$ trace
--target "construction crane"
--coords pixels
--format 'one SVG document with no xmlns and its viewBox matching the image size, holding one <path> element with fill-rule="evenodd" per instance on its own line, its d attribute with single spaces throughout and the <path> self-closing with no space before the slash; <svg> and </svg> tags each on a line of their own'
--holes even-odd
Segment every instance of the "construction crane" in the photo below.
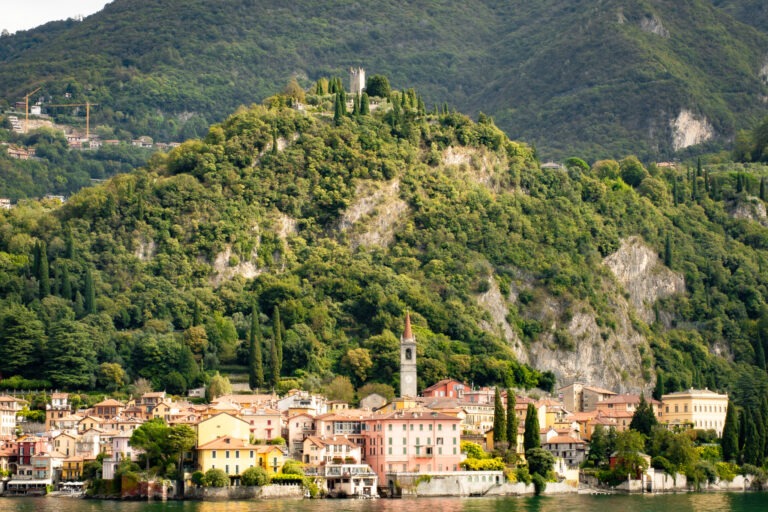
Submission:
<svg viewBox="0 0 768 512">
<path fill-rule="evenodd" d="M 39 91 L 40 91 L 41 87 L 38 87 L 38 88 L 24 96 L 25 100 L 25 133 L 28 133 L 29 129 L 29 97 Z"/>
<path fill-rule="evenodd" d="M 99 105 L 92 103 L 86 101 L 86 103 L 57 104 L 48 104 L 44 106 L 49 107 L 77 107 L 86 106 L 86 140 L 90 141 L 89 129 L 90 125 L 90 107 Z"/>
</svg>

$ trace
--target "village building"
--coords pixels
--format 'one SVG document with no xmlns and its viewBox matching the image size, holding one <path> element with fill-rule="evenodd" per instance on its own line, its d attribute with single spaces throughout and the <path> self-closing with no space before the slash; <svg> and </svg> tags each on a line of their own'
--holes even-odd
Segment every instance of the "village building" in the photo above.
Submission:
<svg viewBox="0 0 768 512">
<path fill-rule="evenodd" d="M 454 379 L 444 379 L 426 388 L 422 392 L 422 396 L 426 398 L 440 398 L 444 397 L 449 398 L 463 399 L 465 390 L 469 388 L 467 385 Z"/>
<path fill-rule="evenodd" d="M 567 386 L 557 389 L 565 409 L 571 412 L 583 412 L 595 410 L 599 402 L 610 398 L 616 395 L 615 392 L 597 387 L 587 385 L 582 383 L 575 382 Z"/>
<path fill-rule="evenodd" d="M 265 407 L 257 407 L 252 409 L 250 408 L 241 410 L 239 417 L 249 424 L 250 438 L 256 440 L 270 441 L 282 435 L 282 416 L 278 410 Z"/>
<path fill-rule="evenodd" d="M 718 436 L 722 436 L 729 399 L 727 394 L 719 394 L 707 389 L 698 390 L 692 389 L 663 395 L 662 402 L 660 421 L 671 427 L 702 429 L 711 429 L 716 431 Z"/>
<path fill-rule="evenodd" d="M 17 426 L 17 414 L 22 408 L 22 401 L 10 396 L 0 396 L 0 441 L 5 440 L 10 440 L 15 439 Z"/>
<path fill-rule="evenodd" d="M 364 421 L 364 433 L 366 440 L 363 457 L 382 480 L 388 472 L 426 472 L 457 471 L 461 460 L 460 445 L 460 419 L 421 407 L 373 415 Z"/>
</svg>

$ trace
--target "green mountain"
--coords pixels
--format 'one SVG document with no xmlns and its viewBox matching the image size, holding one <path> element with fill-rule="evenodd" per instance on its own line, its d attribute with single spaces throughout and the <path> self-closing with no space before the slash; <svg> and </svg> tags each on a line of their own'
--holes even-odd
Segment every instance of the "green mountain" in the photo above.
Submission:
<svg viewBox="0 0 768 512">
<path fill-rule="evenodd" d="M 755 27 L 764 32 L 768 31 L 768 6 L 763 2 L 759 0 L 713 0 L 714 5 L 728 13 L 741 22 Z"/>
<path fill-rule="evenodd" d="M 516 138 L 534 143 L 543 156 L 561 158 L 577 154 L 588 159 L 632 153 L 664 160 L 680 148 L 707 141 L 716 145 L 731 139 L 736 129 L 753 126 L 767 111 L 761 99 L 768 91 L 761 73 L 768 50 L 768 37 L 705 0 L 585 1 L 500 2 L 491 0 L 391 3 L 371 2 L 334 2 L 254 0 L 182 1 L 115 0 L 99 13 L 81 21 L 58 22 L 0 39 L 0 89 L 10 104 L 40 85 L 42 95 L 56 102 L 97 101 L 93 119 L 136 135 L 149 134 L 160 140 L 178 140 L 203 135 L 209 122 L 218 121 L 239 106 L 261 101 L 296 76 L 304 87 L 322 76 L 345 75 L 349 66 L 364 66 L 369 72 L 387 75 L 395 88 L 414 86 L 429 105 L 447 103 L 469 113 L 486 112 Z M 736 7 L 749 2 L 728 2 Z"/>
<path fill-rule="evenodd" d="M 694 386 L 728 391 L 745 407 L 759 404 L 768 391 L 765 357 L 768 340 L 768 230 L 765 212 L 767 170 L 761 167 L 678 169 L 645 167 L 635 158 L 599 161 L 592 168 L 575 158 L 566 167 L 540 167 L 530 146 L 511 141 L 484 115 L 476 124 L 458 113 L 427 114 L 413 91 L 378 104 L 371 115 L 335 115 L 333 96 L 309 97 L 306 112 L 280 106 L 290 99 L 276 97 L 275 106 L 245 108 L 210 130 L 204 139 L 189 141 L 166 156 L 154 155 L 147 167 L 80 191 L 62 206 L 25 202 L 0 214 L 0 371 L 13 387 L 41 377 L 50 385 L 71 389 L 122 389 L 126 383 L 142 377 L 174 393 L 205 381 L 216 369 L 252 362 L 258 346 L 267 387 L 318 389 L 340 374 L 356 386 L 398 382 L 398 341 L 406 311 L 411 313 L 418 345 L 419 388 L 448 375 L 469 382 L 545 389 L 577 379 L 619 389 L 669 392 Z"/>
</svg>

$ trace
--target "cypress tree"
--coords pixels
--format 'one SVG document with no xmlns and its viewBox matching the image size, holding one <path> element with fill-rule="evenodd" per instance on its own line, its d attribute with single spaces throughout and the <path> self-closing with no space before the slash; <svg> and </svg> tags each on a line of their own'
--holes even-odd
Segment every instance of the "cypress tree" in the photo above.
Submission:
<svg viewBox="0 0 768 512">
<path fill-rule="evenodd" d="M 673 182 L 673 197 L 674 205 L 678 207 L 679 201 L 679 196 L 677 178 L 675 178 Z"/>
<path fill-rule="evenodd" d="M 344 114 L 344 111 L 341 99 L 341 96 L 338 92 L 335 97 L 334 110 L 334 115 L 333 120 L 335 125 L 339 125 Z"/>
<path fill-rule="evenodd" d="M 671 269 L 672 263 L 672 255 L 671 242 L 669 234 L 667 234 L 665 240 L 664 262 L 667 267 Z"/>
<path fill-rule="evenodd" d="M 367 93 L 363 92 L 361 96 L 360 103 L 360 114 L 365 116 L 370 114 L 370 105 L 369 98 Z"/>
<path fill-rule="evenodd" d="M 70 228 L 67 228 L 65 235 L 65 258 L 70 259 L 74 259 L 75 254 L 74 243 L 72 232 Z"/>
<path fill-rule="evenodd" d="M 279 308 L 275 305 L 274 314 L 274 330 L 278 358 L 282 363 L 283 357 L 283 349 L 282 342 L 283 344 L 284 327 L 281 320 Z"/>
<path fill-rule="evenodd" d="M 515 413 L 516 399 L 512 389 L 507 388 L 507 404 L 506 419 L 507 441 L 509 444 L 509 449 L 512 453 L 516 453 L 517 441 L 517 428 L 518 424 L 516 415 Z"/>
<path fill-rule="evenodd" d="M 524 451 L 527 453 L 529 449 L 540 448 L 541 444 L 540 437 L 540 429 L 537 412 L 533 404 L 534 403 L 529 403 L 527 409 L 525 421 L 524 442 Z"/>
<path fill-rule="evenodd" d="M 494 445 L 507 441 L 506 436 L 506 424 L 505 411 L 501 399 L 499 388 L 496 386 L 494 400 L 494 411 L 493 434 Z"/>
<path fill-rule="evenodd" d="M 347 100 L 346 96 L 346 92 L 344 90 L 342 86 L 339 92 L 339 96 L 341 104 L 341 111 L 342 115 L 346 115 L 347 114 L 346 105 Z"/>
<path fill-rule="evenodd" d="M 658 422 L 651 406 L 645 399 L 644 394 L 640 394 L 640 402 L 632 417 L 629 428 L 650 437 L 652 429 Z"/>
<path fill-rule="evenodd" d="M 745 410 L 745 416 L 746 420 L 743 453 L 744 462 L 750 464 L 758 466 L 762 457 L 762 447 L 761 432 L 756 425 L 754 412 L 749 410 Z"/>
<path fill-rule="evenodd" d="M 47 247 L 45 242 L 40 242 L 40 246 L 39 272 L 38 278 L 39 282 L 39 295 L 41 299 L 50 295 L 51 289 L 48 258 L 47 255 Z"/>
<path fill-rule="evenodd" d="M 95 313 L 95 288 L 92 274 L 90 268 L 87 268 L 85 278 L 83 302 L 84 313 L 85 315 Z"/>
<path fill-rule="evenodd" d="M 764 350 L 762 340 L 758 331 L 758 335 L 754 342 L 755 358 L 755 366 L 759 367 L 762 371 L 766 369 L 766 362 Z"/>
<path fill-rule="evenodd" d="M 760 183 L 759 196 L 762 201 L 766 201 L 765 181 L 765 177 L 762 177 Z"/>
<path fill-rule="evenodd" d="M 63 265 L 61 269 L 60 276 L 60 293 L 61 297 L 67 300 L 71 301 L 73 297 L 72 296 L 72 286 L 70 277 L 67 265 Z"/>
<path fill-rule="evenodd" d="M 41 252 L 40 243 L 38 240 L 33 247 L 32 256 L 32 265 L 31 272 L 33 277 L 39 281 L 39 277 L 41 261 Z"/>
<path fill-rule="evenodd" d="M 270 341 L 271 382 L 273 388 L 277 386 L 280 380 L 281 362 L 278 358 L 277 354 L 276 343 L 273 336 Z"/>
<path fill-rule="evenodd" d="M 652 396 L 655 400 L 660 400 L 664 393 L 664 381 L 663 374 L 661 371 L 657 371 L 657 378 L 656 383 Z"/>
<path fill-rule="evenodd" d="M 279 308 L 275 306 L 273 317 L 273 334 L 271 342 L 270 359 L 271 359 L 272 381 L 273 386 L 277 386 L 280 380 L 282 361 L 282 327 L 280 317 Z"/>
<path fill-rule="evenodd" d="M 702 169 L 701 158 L 699 157 L 698 156 L 697 161 L 696 176 L 699 177 L 703 176 L 702 175 Z"/>
<path fill-rule="evenodd" d="M 698 197 L 697 182 L 697 177 L 693 175 L 692 181 L 691 201 L 696 201 Z"/>
<path fill-rule="evenodd" d="M 704 179 L 705 191 L 707 195 L 708 197 L 710 193 L 710 183 L 708 171 L 704 171 Z"/>
<path fill-rule="evenodd" d="M 255 305 L 253 305 L 251 313 L 251 323 L 249 333 L 249 385 L 251 389 L 260 388 L 264 386 L 264 378 L 260 331 L 259 321 L 258 317 L 259 313 Z"/>
</svg>

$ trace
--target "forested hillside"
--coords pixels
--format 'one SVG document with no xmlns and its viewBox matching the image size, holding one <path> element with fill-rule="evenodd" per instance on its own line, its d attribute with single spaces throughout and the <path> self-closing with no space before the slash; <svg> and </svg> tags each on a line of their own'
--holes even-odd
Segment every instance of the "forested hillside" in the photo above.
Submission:
<svg viewBox="0 0 768 512">
<path fill-rule="evenodd" d="M 30 197 L 40 198 L 50 194 L 67 196 L 82 188 L 90 185 L 95 180 L 102 180 L 117 174 L 129 172 L 145 164 L 151 155 L 151 151 L 133 147 L 125 144 L 118 146 L 106 146 L 93 151 L 70 150 L 63 133 L 46 128 L 34 131 L 27 135 L 17 135 L 0 128 L 0 140 L 10 146 L 0 146 L 0 197 L 8 198 L 14 201 Z M 23 160 L 14 159 L 8 155 L 8 148 L 16 144 L 34 152 L 34 158 Z"/>
<path fill-rule="evenodd" d="M 510 141 L 485 115 L 476 124 L 457 112 L 427 113 L 418 94 L 408 90 L 369 113 L 365 101 L 349 115 L 332 95 L 309 97 L 307 114 L 284 106 L 291 98 L 275 97 L 272 106 L 243 109 L 210 130 L 204 139 L 188 141 L 167 155 L 152 158 L 147 167 L 80 191 L 61 207 L 26 201 L 0 215 L 0 371 L 4 378 L 16 375 L 64 389 L 120 389 L 137 378 L 149 378 L 155 386 L 177 393 L 207 380 L 222 365 L 249 363 L 259 347 L 265 387 L 315 389 L 336 375 L 348 376 L 355 386 L 377 382 L 397 384 L 398 340 L 406 310 L 411 312 L 418 344 L 419 388 L 447 376 L 479 384 L 545 388 L 582 376 L 568 365 L 598 348 L 590 381 L 623 389 L 655 388 L 656 394 L 694 386 L 729 391 L 744 405 L 761 402 L 768 389 L 764 355 L 768 338 L 765 195 L 765 171 L 759 166 L 737 170 L 646 168 L 634 157 L 588 165 L 572 158 L 566 168 L 540 168 L 529 145 Z M 684 280 L 682 288 L 652 303 L 631 305 L 636 289 L 622 283 L 609 261 L 624 250 L 629 239 L 662 256 L 654 275 Z"/>
<path fill-rule="evenodd" d="M 114 0 L 101 12 L 80 22 L 58 22 L 0 39 L 0 90 L 10 105 L 40 85 L 43 97 L 60 104 L 65 93 L 73 95 L 69 102 L 98 102 L 93 121 L 164 141 L 203 136 L 209 123 L 220 120 L 239 106 L 257 103 L 296 76 L 305 88 L 320 77 L 343 74 L 349 66 L 364 66 L 369 72 L 387 74 L 396 88 L 417 86 L 429 106 L 446 102 L 475 116 L 482 111 L 494 116 L 498 124 L 517 139 L 533 143 L 544 158 L 563 158 L 576 154 L 590 158 L 619 157 L 628 153 L 665 160 L 679 149 L 702 143 L 718 145 L 731 139 L 736 130 L 753 125 L 767 110 L 760 98 L 768 94 L 762 71 L 768 51 L 768 40 L 764 33 L 729 16 L 740 5 L 746 9 L 742 22 L 754 21 L 747 2 L 725 2 L 720 10 L 708 0 L 584 1 L 499 2 L 494 0 L 395 3 L 250 0 L 164 0 Z"/>
</svg>

